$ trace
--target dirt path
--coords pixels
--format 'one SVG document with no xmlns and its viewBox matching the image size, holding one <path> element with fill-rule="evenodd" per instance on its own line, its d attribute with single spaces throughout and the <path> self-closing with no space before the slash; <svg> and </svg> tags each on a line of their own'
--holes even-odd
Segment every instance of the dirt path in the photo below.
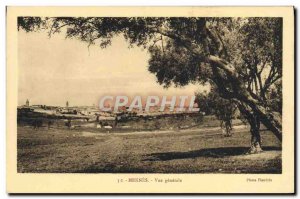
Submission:
<svg viewBox="0 0 300 199">
<path fill-rule="evenodd" d="M 264 151 L 260 153 L 256 154 L 250 154 L 235 156 L 234 159 L 241 160 L 255 160 L 253 161 L 259 160 L 263 160 L 280 158 L 282 154 L 282 151 L 277 151 L 273 150 L 275 151 Z"/>
<path fill-rule="evenodd" d="M 222 130 L 221 129 L 220 127 L 204 127 L 206 128 L 192 129 L 173 130 L 166 130 L 148 131 L 138 131 L 119 133 L 120 132 L 106 133 L 97 133 L 86 131 L 82 132 L 82 136 L 86 137 L 95 136 L 104 136 L 109 134 L 116 135 L 134 135 L 139 134 L 137 135 L 147 134 L 151 134 L 155 135 L 156 134 L 160 134 L 177 133 L 188 133 L 186 132 L 192 133 L 190 132 L 204 133 L 218 131 Z M 248 127 L 244 125 L 238 125 L 233 127 L 233 130 L 241 129 L 245 129 Z M 223 134 L 221 133 L 216 133 L 219 134 Z M 213 134 L 208 134 L 211 135 Z"/>
</svg>

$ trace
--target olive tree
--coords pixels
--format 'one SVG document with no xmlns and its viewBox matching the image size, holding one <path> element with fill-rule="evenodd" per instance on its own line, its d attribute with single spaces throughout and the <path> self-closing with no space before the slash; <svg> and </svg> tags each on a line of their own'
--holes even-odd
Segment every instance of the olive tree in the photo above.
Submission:
<svg viewBox="0 0 300 199">
<path fill-rule="evenodd" d="M 195 101 L 201 109 L 202 112 L 203 110 L 206 114 L 211 115 L 215 115 L 215 116 L 220 122 L 220 127 L 223 129 L 225 126 L 226 136 L 231 136 L 232 125 L 232 121 L 234 118 L 236 113 L 237 107 L 237 105 L 230 99 L 225 99 L 221 97 L 220 97 L 219 93 L 216 88 L 212 87 L 212 88 L 209 93 L 206 92 L 202 93 L 200 92 L 196 93 L 196 99 Z"/>
</svg>

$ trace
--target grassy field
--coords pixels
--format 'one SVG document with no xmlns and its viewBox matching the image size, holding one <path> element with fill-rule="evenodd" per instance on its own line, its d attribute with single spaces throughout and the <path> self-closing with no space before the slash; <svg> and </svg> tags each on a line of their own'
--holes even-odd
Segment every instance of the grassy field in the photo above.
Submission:
<svg viewBox="0 0 300 199">
<path fill-rule="evenodd" d="M 264 152 L 259 154 L 247 155 L 245 154 L 249 148 L 250 136 L 248 128 L 236 128 L 232 137 L 224 137 L 219 128 L 215 127 L 209 127 L 196 129 L 138 132 L 128 133 L 124 132 L 120 133 L 116 132 L 112 133 L 100 133 L 96 130 L 82 129 L 51 129 L 41 128 L 35 131 L 32 127 L 22 126 L 18 126 L 18 172 L 64 173 L 281 173 L 281 145 L 271 133 L 267 131 L 262 131 L 263 145 Z"/>
</svg>

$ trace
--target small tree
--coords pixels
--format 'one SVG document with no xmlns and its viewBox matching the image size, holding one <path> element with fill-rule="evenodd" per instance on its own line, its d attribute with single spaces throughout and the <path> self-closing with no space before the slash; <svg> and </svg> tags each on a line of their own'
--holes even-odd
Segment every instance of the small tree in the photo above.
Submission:
<svg viewBox="0 0 300 199">
<path fill-rule="evenodd" d="M 196 101 L 202 111 L 205 110 L 206 114 L 212 114 L 216 116 L 219 121 L 220 119 L 220 127 L 226 131 L 226 136 L 231 136 L 232 124 L 232 120 L 237 109 L 237 105 L 234 102 L 234 101 L 222 98 L 218 93 L 216 88 L 212 88 L 210 92 L 208 93 L 196 93 Z"/>
</svg>

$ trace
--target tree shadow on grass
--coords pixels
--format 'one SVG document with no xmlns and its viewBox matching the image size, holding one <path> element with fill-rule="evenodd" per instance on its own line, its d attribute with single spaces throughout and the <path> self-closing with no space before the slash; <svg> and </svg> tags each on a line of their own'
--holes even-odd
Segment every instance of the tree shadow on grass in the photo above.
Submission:
<svg viewBox="0 0 300 199">
<path fill-rule="evenodd" d="M 228 156 L 232 156 L 243 155 L 247 153 L 249 149 L 249 147 L 222 147 L 220 148 L 211 148 L 198 150 L 183 152 L 173 152 L 157 153 L 153 153 L 146 155 L 143 161 L 165 161 L 179 159 L 185 159 L 202 157 L 219 158 L 220 158 Z M 277 151 L 281 150 L 281 147 L 277 147 L 270 146 L 262 148 L 265 151 L 270 151 L 274 150 Z"/>
</svg>

